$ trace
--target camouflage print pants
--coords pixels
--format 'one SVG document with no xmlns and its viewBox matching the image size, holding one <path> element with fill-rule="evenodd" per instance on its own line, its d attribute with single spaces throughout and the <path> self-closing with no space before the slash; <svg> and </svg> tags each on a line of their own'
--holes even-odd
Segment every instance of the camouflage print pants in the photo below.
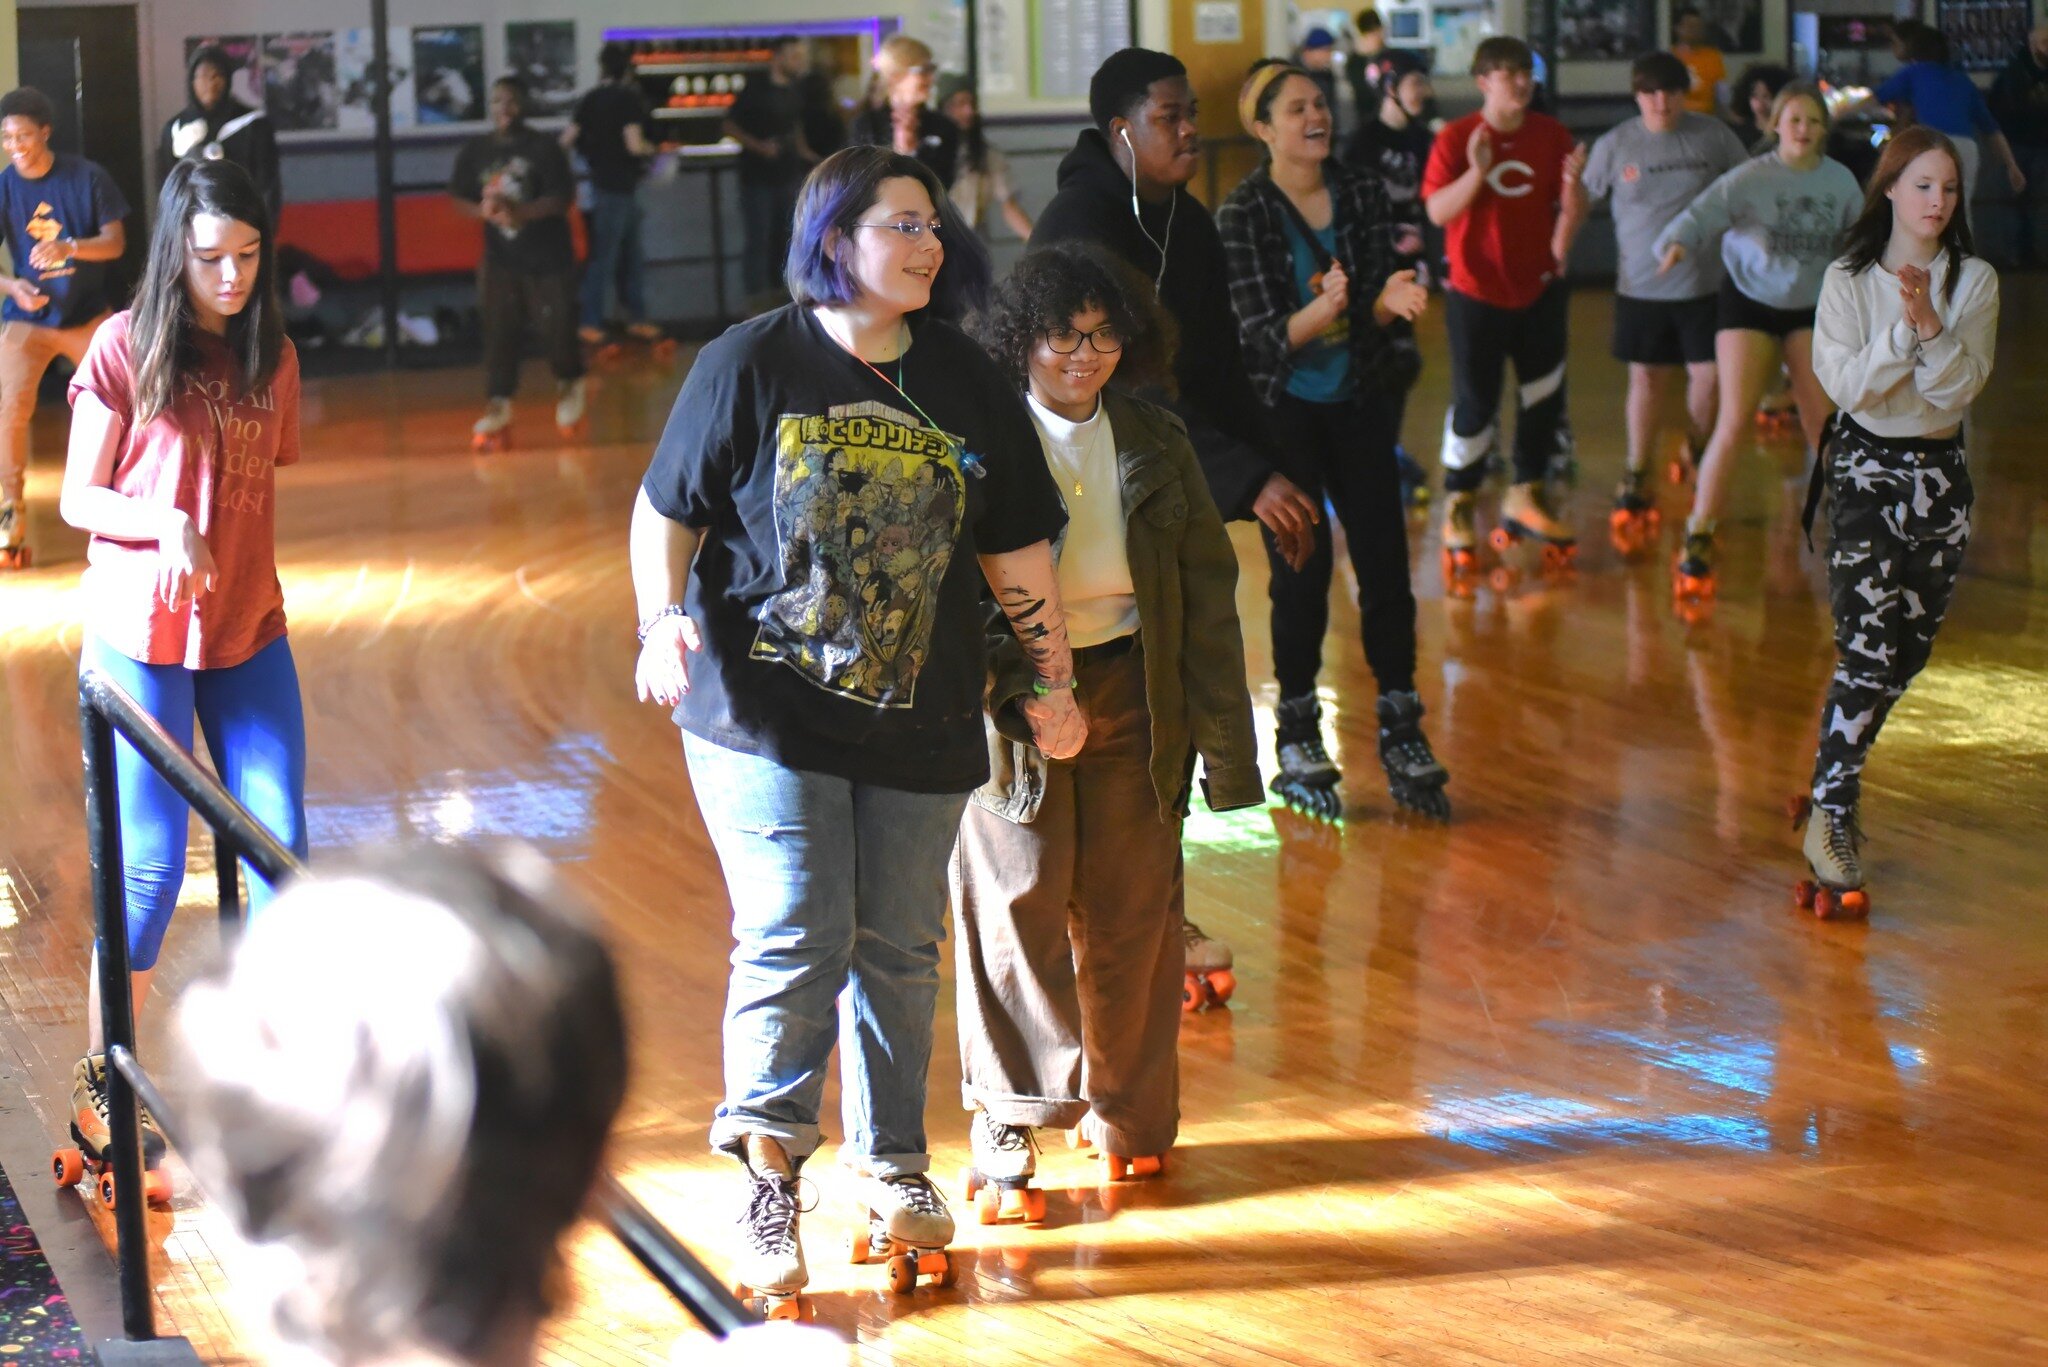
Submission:
<svg viewBox="0 0 2048 1367">
<path fill-rule="evenodd" d="M 1821 715 L 1820 739 L 1812 781 L 1812 800 L 1832 812 L 1847 813 L 1857 805 L 1864 762 L 1888 713 L 1926 663 L 1953 592 L 1969 533 L 1973 493 L 1961 436 L 1913 441 L 1877 438 L 1841 422 L 1827 444 L 1831 536 L 1829 574 L 1838 662 Z"/>
</svg>

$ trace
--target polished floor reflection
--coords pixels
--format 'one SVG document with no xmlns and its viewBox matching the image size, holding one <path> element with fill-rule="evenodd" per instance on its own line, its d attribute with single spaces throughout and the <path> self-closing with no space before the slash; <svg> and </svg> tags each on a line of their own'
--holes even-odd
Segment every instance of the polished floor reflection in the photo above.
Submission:
<svg viewBox="0 0 2048 1367">
<path fill-rule="evenodd" d="M 827 1151 L 812 1169 L 822 1202 L 805 1226 L 821 1319 L 858 1337 L 867 1363 L 2038 1362 L 2048 1353 L 2048 1095 L 2048 854 L 2048 462 L 2040 461 L 2048 280 L 2010 285 L 2001 364 L 1972 432 L 1980 531 L 1936 657 L 1877 745 L 1866 788 L 1874 916 L 1867 928 L 1799 918 L 1789 888 L 1803 870 L 1781 803 L 1804 782 L 1831 651 L 1819 562 L 1797 530 L 1801 453 L 1766 433 L 1743 457 L 1719 605 L 1700 621 L 1674 616 L 1667 584 L 1683 493 L 1665 486 L 1665 541 L 1634 561 L 1605 544 L 1605 506 L 1620 463 L 1621 368 L 1605 358 L 1609 299 L 1575 299 L 1571 406 L 1584 466 L 1575 512 L 1588 538 L 1575 578 L 1523 573 L 1447 598 L 1430 528 L 1416 534 L 1425 699 L 1458 812 L 1449 829 L 1395 821 L 1380 778 L 1354 611 L 1339 607 L 1323 676 L 1350 813 L 1334 828 L 1265 809 L 1190 822 L 1190 913 L 1238 951 L 1237 999 L 1185 1024 L 1183 1149 L 1165 1181 L 1104 1190 L 1083 1157 L 1051 1147 L 1045 1229 L 962 1227 L 962 1285 L 900 1299 L 842 1257 L 854 1216 Z M 619 943 L 634 1010 L 637 1074 L 615 1161 L 642 1198 L 717 1262 L 736 1188 L 730 1163 L 705 1153 L 725 966 L 725 895 L 666 719 L 633 701 L 624 513 L 681 368 L 603 372 L 588 446 L 559 446 L 536 381 L 511 454 L 469 455 L 473 373 L 353 378 L 308 386 L 308 460 L 281 480 L 282 572 L 309 709 L 313 843 L 515 835 L 538 843 L 604 911 Z M 40 568 L 0 581 L 0 722 L 13 754 L 0 795 L 0 1047 L 54 1130 L 80 1040 L 87 933 L 74 704 L 76 538 L 53 525 L 61 422 L 43 415 L 32 485 Z M 578 1301 L 548 1332 L 550 1362 L 656 1362 L 693 1332 L 618 1249 L 594 1231 L 577 1242 Z M 188 1192 L 163 1230 L 162 1306 L 214 1358 L 240 1356 L 215 1218 Z M 942 1170 L 966 1155 L 948 1010 L 929 1118 Z M 1238 528 L 1256 698 L 1270 727 L 1262 559 Z M 1427 464 L 1446 392 L 1439 330 L 1407 429 Z M 211 951 L 207 916 L 177 926 L 162 983 L 174 989 Z"/>
</svg>

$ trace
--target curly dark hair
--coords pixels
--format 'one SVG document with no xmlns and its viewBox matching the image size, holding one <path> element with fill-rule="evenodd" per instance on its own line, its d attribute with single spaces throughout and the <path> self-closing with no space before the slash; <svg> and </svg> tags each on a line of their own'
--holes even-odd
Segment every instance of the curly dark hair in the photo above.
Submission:
<svg viewBox="0 0 2048 1367">
<path fill-rule="evenodd" d="M 1122 388 L 1169 387 L 1177 334 L 1171 316 L 1160 306 L 1151 283 L 1135 270 L 1094 244 L 1068 240 L 1030 251 L 1001 282 L 979 320 L 978 339 L 1019 388 L 1028 386 L 1030 355 L 1047 328 L 1069 325 L 1072 318 L 1092 306 L 1101 307 L 1124 340 L 1115 377 Z"/>
</svg>

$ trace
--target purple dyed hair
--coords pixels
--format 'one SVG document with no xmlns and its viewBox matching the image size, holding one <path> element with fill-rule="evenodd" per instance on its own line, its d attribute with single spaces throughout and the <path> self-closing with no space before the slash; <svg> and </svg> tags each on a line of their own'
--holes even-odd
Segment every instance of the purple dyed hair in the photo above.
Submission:
<svg viewBox="0 0 2048 1367">
<path fill-rule="evenodd" d="M 811 172 L 799 195 L 784 276 L 794 302 L 806 306 L 850 304 L 862 291 L 851 271 L 826 248 L 829 237 L 835 228 L 843 238 L 875 204 L 884 181 L 907 176 L 926 188 L 939 214 L 944 261 L 933 282 L 932 302 L 922 313 L 955 322 L 982 309 L 994 277 L 989 255 L 978 234 L 961 219 L 934 172 L 916 159 L 879 146 L 855 146 L 834 153 Z"/>
</svg>

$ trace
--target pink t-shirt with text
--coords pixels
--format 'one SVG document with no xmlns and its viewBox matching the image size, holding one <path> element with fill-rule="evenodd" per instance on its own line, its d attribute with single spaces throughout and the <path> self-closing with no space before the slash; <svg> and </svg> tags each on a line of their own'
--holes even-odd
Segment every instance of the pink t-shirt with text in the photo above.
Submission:
<svg viewBox="0 0 2048 1367">
<path fill-rule="evenodd" d="M 156 542 L 126 542 L 95 535 L 90 539 L 84 583 L 87 627 L 113 648 L 142 663 L 212 670 L 241 664 L 286 632 L 282 590 L 275 568 L 275 467 L 298 460 L 300 379 L 296 351 L 288 340 L 272 383 L 257 393 L 238 397 L 238 366 L 223 340 L 198 332 L 201 367 L 180 379 L 170 407 L 138 431 L 125 420 L 133 410 L 129 312 L 123 311 L 102 324 L 69 388 L 71 401 L 89 392 L 123 421 L 110 486 L 118 493 L 160 506 L 174 505 L 192 518 L 220 572 L 216 588 L 177 612 L 156 593 L 159 553 Z"/>
</svg>

